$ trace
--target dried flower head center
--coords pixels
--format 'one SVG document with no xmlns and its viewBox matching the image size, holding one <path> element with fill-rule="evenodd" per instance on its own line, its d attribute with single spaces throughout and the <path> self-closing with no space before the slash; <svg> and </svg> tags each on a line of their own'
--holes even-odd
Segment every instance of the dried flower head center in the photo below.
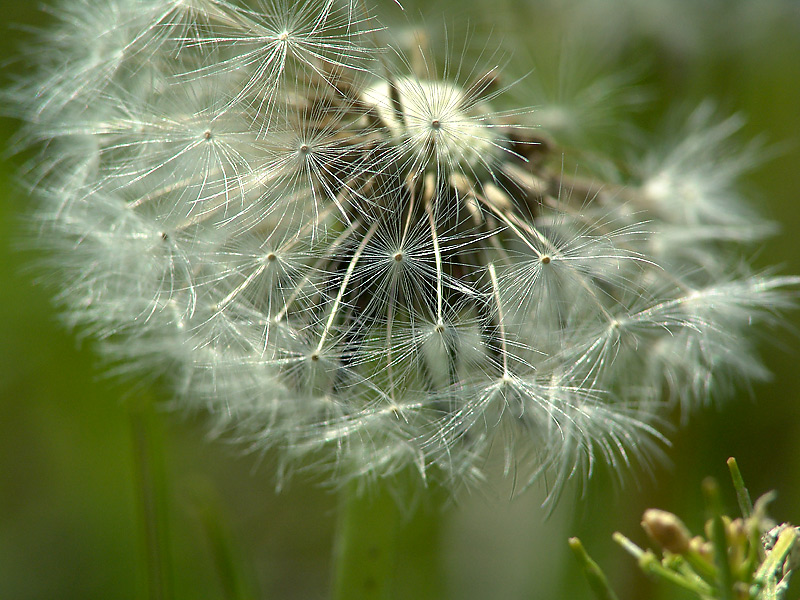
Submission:
<svg viewBox="0 0 800 600">
<path fill-rule="evenodd" d="M 402 148 L 418 156 L 427 156 L 449 169 L 474 165 L 497 153 L 496 137 L 483 116 L 490 112 L 489 107 L 460 86 L 448 81 L 404 76 L 376 83 L 363 92 L 363 100 L 374 108 L 381 121 Z"/>
</svg>

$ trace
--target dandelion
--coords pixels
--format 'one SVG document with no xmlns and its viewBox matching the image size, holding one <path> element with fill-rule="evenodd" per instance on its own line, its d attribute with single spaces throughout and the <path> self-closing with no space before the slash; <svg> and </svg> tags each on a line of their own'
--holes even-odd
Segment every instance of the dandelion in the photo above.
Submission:
<svg viewBox="0 0 800 600">
<path fill-rule="evenodd" d="M 185 410 L 208 410 L 220 431 L 232 431 L 255 449 L 279 448 L 281 478 L 302 464 L 315 464 L 335 481 L 392 476 L 411 467 L 454 488 L 484 478 L 498 449 L 503 470 L 523 487 L 547 475 L 553 501 L 569 479 L 588 477 L 598 459 L 619 466 L 652 460 L 665 441 L 659 430 L 664 410 L 678 402 L 684 415 L 733 379 L 758 379 L 766 374 L 749 341 L 752 324 L 771 321 L 792 302 L 788 291 L 799 279 L 754 273 L 743 265 L 749 243 L 771 232 L 736 194 L 736 177 L 753 164 L 753 151 L 728 152 L 739 119 L 718 119 L 703 105 L 671 142 L 610 177 L 607 168 L 568 173 L 560 144 L 563 131 L 572 146 L 579 122 L 550 121 L 529 108 L 499 110 L 503 62 L 488 54 L 475 64 L 451 55 L 440 61 L 421 39 L 395 44 L 359 1 L 331 0 L 232 2 L 217 0 L 81 1 L 59 9 L 59 26 L 43 36 L 46 49 L 36 55 L 36 74 L 8 94 L 26 123 L 25 139 L 44 148 L 35 170 L 40 237 L 62 282 L 59 298 L 70 323 L 102 339 L 109 355 L 131 372 L 162 373 Z M 592 103 L 611 97 L 594 89 Z"/>
</svg>

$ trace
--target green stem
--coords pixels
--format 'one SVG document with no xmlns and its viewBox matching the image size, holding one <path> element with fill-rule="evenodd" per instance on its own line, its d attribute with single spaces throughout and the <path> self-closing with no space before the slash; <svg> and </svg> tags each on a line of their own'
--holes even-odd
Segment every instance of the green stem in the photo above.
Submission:
<svg viewBox="0 0 800 600">
<path fill-rule="evenodd" d="M 733 583 L 733 576 L 729 560 L 728 545 L 725 526 L 722 516 L 722 509 L 717 482 L 708 477 L 703 483 L 703 490 L 711 520 L 710 540 L 712 544 L 715 564 L 718 570 L 718 580 L 720 599 L 725 600 L 733 600 L 734 596 Z"/>
<path fill-rule="evenodd" d="M 598 600 L 618 600 L 618 598 L 611 588 L 605 575 L 599 566 L 588 554 L 580 541 L 576 536 L 568 540 L 569 546 L 580 563 L 591 589 Z"/>
<path fill-rule="evenodd" d="M 380 480 L 375 487 L 368 490 L 360 490 L 357 482 L 351 482 L 342 491 L 338 528 L 334 552 L 334 577 L 333 600 L 388 600 L 391 595 L 401 514 L 396 500 Z"/>
<path fill-rule="evenodd" d="M 650 550 L 644 551 L 618 531 L 612 535 L 612 539 L 638 560 L 640 569 L 647 574 L 659 577 L 674 584 L 690 591 L 703 598 L 714 597 L 714 591 L 708 584 L 698 577 L 686 578 L 680 573 L 665 567 Z"/>
<path fill-rule="evenodd" d="M 443 574 L 441 570 L 442 562 L 441 546 L 440 542 L 443 522 L 443 507 L 450 495 L 444 489 L 435 485 L 429 485 L 421 490 L 422 496 L 413 515 L 407 515 L 409 521 L 403 522 L 399 533 L 398 548 L 398 562 L 402 567 L 394 589 L 394 598 L 412 598 L 416 600 L 441 600 L 446 597 Z"/>
<path fill-rule="evenodd" d="M 790 526 L 783 530 L 770 553 L 766 559 L 759 568 L 754 578 L 755 585 L 761 587 L 766 586 L 771 577 L 774 581 L 776 577 L 776 573 L 781 573 L 784 560 L 791 550 L 796 540 L 797 536 L 795 529 Z"/>
<path fill-rule="evenodd" d="M 168 523 L 169 498 L 165 466 L 163 433 L 150 398 L 144 398 L 136 405 L 130 408 L 131 427 L 134 455 L 134 463 L 140 520 L 143 532 L 143 541 L 147 573 L 148 598 L 152 600 L 171 600 L 174 596 L 173 574 Z"/>
<path fill-rule="evenodd" d="M 445 595 L 441 566 L 440 537 L 444 507 L 450 497 L 443 487 L 433 484 L 422 487 L 418 474 L 406 471 L 388 480 L 380 480 L 366 490 L 362 489 L 357 482 L 350 483 L 342 492 L 334 559 L 333 600 L 382 600 L 399 597 L 421 600 L 441 600 Z"/>
<path fill-rule="evenodd" d="M 736 493 L 739 506 L 743 517 L 748 519 L 753 512 L 753 504 L 750 496 L 745 484 L 737 463 L 734 457 L 730 457 L 727 461 L 732 480 Z"/>
</svg>

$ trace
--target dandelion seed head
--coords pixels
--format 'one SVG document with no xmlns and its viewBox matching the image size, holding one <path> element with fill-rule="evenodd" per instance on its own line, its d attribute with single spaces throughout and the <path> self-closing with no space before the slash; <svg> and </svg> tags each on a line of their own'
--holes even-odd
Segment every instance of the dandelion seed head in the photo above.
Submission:
<svg viewBox="0 0 800 600">
<path fill-rule="evenodd" d="M 69 324 L 103 340 L 105 352 L 121 372 L 164 376 L 178 407 L 210 413 L 214 432 L 240 437 L 253 450 L 277 449 L 279 479 L 311 463 L 337 483 L 352 477 L 386 477 L 412 467 L 425 480 L 435 475 L 455 488 L 484 478 L 492 455 L 520 487 L 547 478 L 553 502 L 570 479 L 587 479 L 599 460 L 623 473 L 633 461 L 647 465 L 663 445 L 661 414 L 677 403 L 685 415 L 736 379 L 761 379 L 766 373 L 748 339 L 754 323 L 774 323 L 777 311 L 789 308 L 798 279 L 732 269 L 748 239 L 738 233 L 757 222 L 736 190 L 736 177 L 752 164 L 750 153 L 727 150 L 739 120 L 718 120 L 702 105 L 674 141 L 612 178 L 604 170 L 571 173 L 564 169 L 564 151 L 577 137 L 553 125 L 545 142 L 529 109 L 497 111 L 496 68 L 484 69 L 463 56 L 450 56 L 439 66 L 417 36 L 409 49 L 385 42 L 381 25 L 350 0 L 259 0 L 247 4 L 217 0 L 150 0 L 142 3 L 84 0 L 59 11 L 60 25 L 45 36 L 49 50 L 35 54 L 30 80 L 12 93 L 30 145 L 43 150 L 32 169 L 41 245 L 49 250 L 48 266 L 62 282 L 58 298 Z M 602 105 L 610 79 L 585 103 Z M 34 102 L 22 102 L 26 90 L 35 90 Z"/>
</svg>

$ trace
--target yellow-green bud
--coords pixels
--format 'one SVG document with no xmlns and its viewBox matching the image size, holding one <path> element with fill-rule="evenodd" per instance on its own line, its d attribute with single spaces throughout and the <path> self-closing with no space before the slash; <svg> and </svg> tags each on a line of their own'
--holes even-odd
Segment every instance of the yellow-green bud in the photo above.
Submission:
<svg viewBox="0 0 800 600">
<path fill-rule="evenodd" d="M 669 512 L 657 509 L 649 509 L 644 512 L 641 525 L 651 539 L 659 544 L 663 549 L 676 554 L 685 554 L 689 549 L 691 535 L 688 529 L 677 516 Z"/>
</svg>

